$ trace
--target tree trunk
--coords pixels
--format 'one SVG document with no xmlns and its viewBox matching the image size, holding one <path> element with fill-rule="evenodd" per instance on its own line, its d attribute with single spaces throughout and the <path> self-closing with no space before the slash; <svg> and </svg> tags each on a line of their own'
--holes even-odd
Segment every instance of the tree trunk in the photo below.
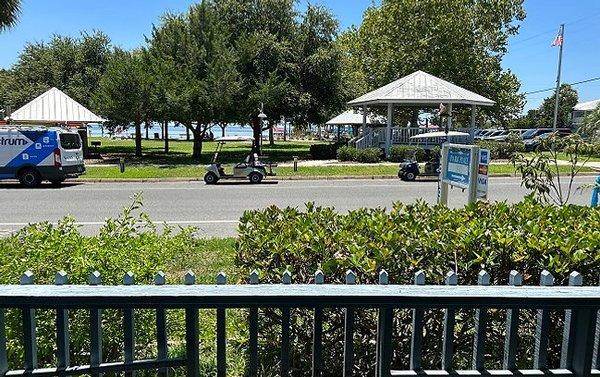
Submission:
<svg viewBox="0 0 600 377">
<path fill-rule="evenodd" d="M 145 139 L 148 140 L 149 140 L 149 131 L 150 125 L 148 121 L 146 121 L 145 124 Z"/>
<path fill-rule="evenodd" d="M 142 149 L 141 128 L 141 122 L 136 122 L 135 125 L 135 156 L 138 157 L 142 157 Z"/>
<path fill-rule="evenodd" d="M 189 128 L 186 127 L 186 140 L 189 141 L 190 139 L 190 132 Z"/>
<path fill-rule="evenodd" d="M 164 121 L 163 124 L 163 128 L 164 146 L 164 150 L 165 154 L 169 152 L 169 142 L 168 125 L 168 121 Z"/>
<path fill-rule="evenodd" d="M 262 128 L 259 117 L 254 117 L 252 120 L 253 135 L 254 139 L 253 146 L 253 152 L 259 155 L 260 157 L 261 153 L 261 146 Z"/>
<path fill-rule="evenodd" d="M 201 126 L 199 125 L 194 129 L 193 133 L 194 137 L 193 144 L 193 149 L 192 158 L 200 160 L 199 159 L 201 158 L 203 142 L 204 137 L 204 133 L 200 131 Z"/>
<path fill-rule="evenodd" d="M 270 146 L 274 146 L 274 131 L 272 126 L 270 127 L 269 128 L 269 142 Z"/>
<path fill-rule="evenodd" d="M 223 137 L 227 136 L 225 134 L 226 126 L 228 125 L 224 124 L 221 124 L 220 126 L 222 130 L 222 137 Z"/>
</svg>

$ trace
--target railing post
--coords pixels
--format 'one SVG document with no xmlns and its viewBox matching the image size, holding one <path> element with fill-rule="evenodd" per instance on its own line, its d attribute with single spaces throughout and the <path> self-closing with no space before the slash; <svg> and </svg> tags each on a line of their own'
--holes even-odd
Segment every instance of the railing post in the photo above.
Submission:
<svg viewBox="0 0 600 377">
<path fill-rule="evenodd" d="M 168 347 L 166 327 L 166 310 L 163 308 L 156 308 L 156 326 L 157 348 L 157 356 L 159 360 L 168 360 Z M 159 271 L 155 276 L 154 281 L 155 285 L 162 286 L 166 284 L 166 277 L 163 271 Z M 169 374 L 169 368 L 160 368 L 158 372 L 158 377 L 167 377 Z"/>
<path fill-rule="evenodd" d="M 597 318 L 597 308 L 581 308 L 572 310 L 575 318 L 576 318 L 573 334 L 574 338 L 573 342 L 572 361 L 572 365 L 571 369 L 576 377 L 589 377 L 591 373 L 593 355 L 594 341 L 594 331 L 590 331 L 593 328 Z"/>
<path fill-rule="evenodd" d="M 597 317 L 595 327 L 594 345 L 593 356 L 593 365 L 595 369 L 599 369 L 600 367 L 600 316 L 597 315 Z"/>
<path fill-rule="evenodd" d="M 226 313 L 225 308 L 217 308 L 217 332 L 216 336 L 217 356 L 217 377 L 226 377 Z M 220 272 L 216 278 L 216 285 L 225 285 L 227 280 L 225 272 Z"/>
<path fill-rule="evenodd" d="M 102 362 L 102 309 L 90 309 L 90 367 L 99 366 Z M 95 271 L 90 274 L 88 281 L 89 285 L 93 286 L 97 286 L 101 284 L 101 274 L 97 271 Z M 102 373 L 92 373 L 92 377 L 99 377 L 103 375 Z"/>
<path fill-rule="evenodd" d="M 379 308 L 377 334 L 377 366 L 376 375 L 379 377 L 388 377 L 390 376 L 392 353 L 392 345 L 393 309 L 386 307 Z M 388 285 L 389 281 L 388 273 L 383 269 L 379 274 L 379 285 Z"/>
<path fill-rule="evenodd" d="M 537 314 L 536 334 L 534 356 L 533 368 L 540 370 L 547 370 L 547 355 L 550 325 L 550 311 L 546 309 L 538 309 Z M 541 272 L 540 285 L 548 287 L 554 285 L 554 277 L 549 271 L 545 270 Z"/>
<path fill-rule="evenodd" d="M 572 367 L 575 332 L 577 320 L 575 311 L 569 309 L 565 310 L 565 315 L 563 331 L 563 340 L 561 350 L 560 368 L 565 369 L 571 369 Z M 569 286 L 583 286 L 583 278 L 581 274 L 577 272 L 572 272 L 569 276 L 569 280 L 568 282 Z"/>
<path fill-rule="evenodd" d="M 124 344 L 124 363 L 129 365 L 133 364 L 134 359 L 135 341 L 134 309 L 124 309 L 123 312 Z M 127 286 L 136 284 L 133 272 L 129 271 L 125 275 L 123 279 L 123 284 Z M 125 373 L 125 377 L 131 377 L 135 376 L 135 371 L 129 371 Z"/>
<path fill-rule="evenodd" d="M 249 310 L 249 364 L 248 369 L 249 373 L 249 377 L 258 377 L 258 308 L 252 306 Z M 257 285 L 259 282 L 259 278 L 258 273 L 255 269 L 250 275 L 249 280 L 250 285 Z"/>
<path fill-rule="evenodd" d="M 414 308 L 412 315 L 412 329 L 411 346 L 410 365 L 410 369 L 415 370 L 421 370 L 421 359 L 423 335 L 423 330 L 424 310 Z M 425 285 L 425 274 L 422 270 L 415 273 L 414 280 L 414 285 Z"/>
<path fill-rule="evenodd" d="M 513 371 L 517 370 L 516 360 L 518 345 L 519 310 L 519 309 L 507 309 L 506 327 L 506 331 L 504 349 L 503 369 Z M 514 270 L 510 272 L 509 279 L 509 285 L 514 286 L 522 286 L 523 280 L 522 275 L 518 272 Z"/>
<path fill-rule="evenodd" d="M 475 311 L 475 331 L 473 351 L 473 361 L 472 366 L 474 370 L 481 371 L 485 370 L 485 349 L 486 333 L 488 313 L 486 308 L 477 308 Z M 483 286 L 488 286 L 490 283 L 490 276 L 486 271 L 482 270 L 478 275 L 478 285 Z"/>
<path fill-rule="evenodd" d="M 321 377 L 323 373 L 322 350 L 322 341 L 323 319 L 323 307 L 317 306 L 314 310 L 313 332 L 312 355 L 312 377 Z M 314 276 L 314 282 L 316 285 L 320 285 L 324 284 L 324 275 L 322 271 L 318 270 Z"/>
<path fill-rule="evenodd" d="M 345 307 L 344 332 L 344 345 L 343 368 L 343 376 L 346 377 L 352 376 L 353 372 L 353 363 L 354 349 L 353 345 L 354 323 L 354 308 Z M 352 285 L 356 284 L 356 276 L 353 271 L 349 270 L 346 273 L 345 281 L 347 285 Z"/>
<path fill-rule="evenodd" d="M 186 367 L 187 371 L 186 376 L 191 377 L 199 377 L 199 319 L 198 309 L 195 307 L 189 307 L 185 309 L 186 333 Z M 195 274 L 189 270 L 184 276 L 184 285 L 195 285 Z"/>
<path fill-rule="evenodd" d="M 57 330 L 57 368 L 60 376 L 65 376 L 64 369 L 69 366 L 69 333 L 68 310 L 63 308 L 60 308 L 56 310 L 57 316 L 56 324 Z M 55 277 L 55 285 L 64 285 L 68 283 L 67 275 L 65 271 L 59 271 Z"/>
<path fill-rule="evenodd" d="M 30 371 L 37 368 L 37 353 L 36 330 L 36 326 L 35 309 L 29 308 L 22 309 L 23 317 L 23 333 L 24 339 L 23 339 L 25 362 L 25 371 Z M 30 285 L 34 284 L 34 277 L 32 271 L 27 271 L 21 276 L 20 283 L 22 285 Z"/>
<path fill-rule="evenodd" d="M 282 328 L 281 337 L 281 367 L 280 373 L 281 377 L 286 377 L 289 375 L 290 367 L 289 357 L 290 353 L 290 306 L 285 306 L 281 308 L 282 316 L 281 324 Z M 291 284 L 291 275 L 290 271 L 286 270 L 283 274 L 282 279 L 282 284 L 287 285 Z"/>
<path fill-rule="evenodd" d="M 445 309 L 443 335 L 442 358 L 442 369 L 448 371 L 453 370 L 454 340 L 454 331 L 456 316 L 456 310 L 452 308 Z M 451 271 L 446 274 L 445 280 L 445 284 L 449 286 L 456 286 L 458 282 L 457 275 L 454 271 Z"/>
</svg>

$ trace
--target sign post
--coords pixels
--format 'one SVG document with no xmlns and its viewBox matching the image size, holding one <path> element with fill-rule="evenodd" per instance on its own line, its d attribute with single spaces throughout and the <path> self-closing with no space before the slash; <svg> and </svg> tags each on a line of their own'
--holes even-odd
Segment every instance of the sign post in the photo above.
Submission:
<svg viewBox="0 0 600 377">
<path fill-rule="evenodd" d="M 484 191 L 487 196 L 487 163 L 489 163 L 489 151 L 487 151 L 485 168 L 481 170 L 480 163 L 482 160 L 479 146 L 473 145 L 465 145 L 445 143 L 442 147 L 441 172 L 441 187 L 440 191 L 439 202 L 446 205 L 448 204 L 448 192 L 449 186 L 457 187 L 468 191 L 468 203 L 474 203 L 477 199 L 479 190 Z M 485 178 L 485 187 L 478 184 L 480 176 L 480 171 L 485 171 L 485 175 L 482 180 Z"/>
</svg>

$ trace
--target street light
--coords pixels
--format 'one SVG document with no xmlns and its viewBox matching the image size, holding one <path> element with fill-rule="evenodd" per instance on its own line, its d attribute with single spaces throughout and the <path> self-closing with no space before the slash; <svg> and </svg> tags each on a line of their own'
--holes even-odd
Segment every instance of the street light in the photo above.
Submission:
<svg viewBox="0 0 600 377">
<path fill-rule="evenodd" d="M 259 109 L 260 113 L 259 112 L 258 118 L 260 119 L 261 123 L 266 119 L 267 119 L 267 115 L 264 112 L 264 105 L 265 104 L 261 103 L 261 108 Z"/>
</svg>

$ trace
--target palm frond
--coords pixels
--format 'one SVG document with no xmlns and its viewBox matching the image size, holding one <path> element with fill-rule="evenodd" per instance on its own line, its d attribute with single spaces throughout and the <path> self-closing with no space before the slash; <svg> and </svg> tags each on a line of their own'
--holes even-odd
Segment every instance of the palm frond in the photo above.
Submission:
<svg viewBox="0 0 600 377">
<path fill-rule="evenodd" d="M 21 10 L 21 0 L 0 0 L 0 31 L 3 31 L 15 25 Z"/>
</svg>

